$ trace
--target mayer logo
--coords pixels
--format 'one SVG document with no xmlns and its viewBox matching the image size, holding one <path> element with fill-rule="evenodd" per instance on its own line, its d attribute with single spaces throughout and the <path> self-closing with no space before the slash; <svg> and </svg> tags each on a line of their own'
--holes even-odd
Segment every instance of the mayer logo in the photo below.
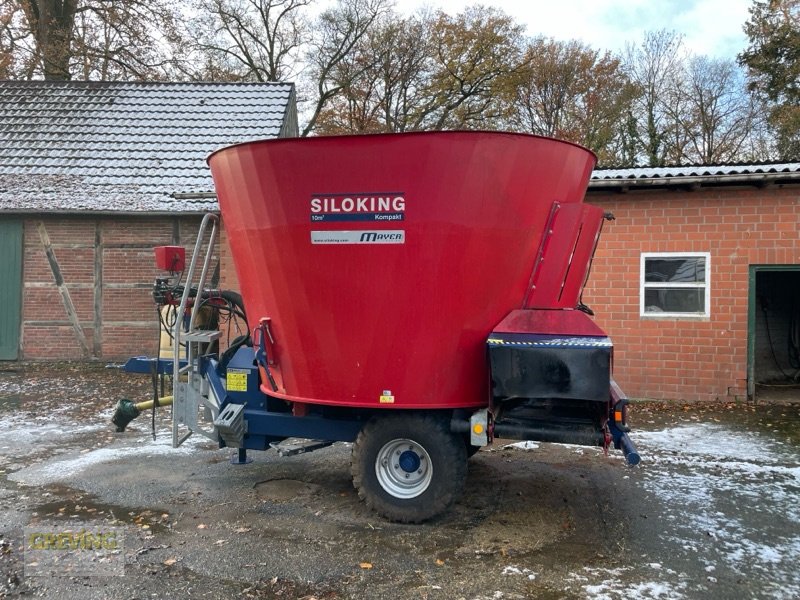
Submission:
<svg viewBox="0 0 800 600">
<path fill-rule="evenodd" d="M 373 231 L 357 230 L 346 231 L 336 230 L 330 231 L 311 231 L 311 244 L 404 244 L 405 240 L 405 230 L 377 230 Z"/>
<path fill-rule="evenodd" d="M 405 214 L 405 198 L 403 192 L 379 192 L 375 193 L 337 193 L 313 194 L 310 200 L 310 222 L 344 222 L 351 221 L 368 222 L 403 221 Z"/>
<path fill-rule="evenodd" d="M 361 243 L 402 243 L 404 236 L 404 231 L 371 231 L 362 233 L 360 239 Z"/>
</svg>

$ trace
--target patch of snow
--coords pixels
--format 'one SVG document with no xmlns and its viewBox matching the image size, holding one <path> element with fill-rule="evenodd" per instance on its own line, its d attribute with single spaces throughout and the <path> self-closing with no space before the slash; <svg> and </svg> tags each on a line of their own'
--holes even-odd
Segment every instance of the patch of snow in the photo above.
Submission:
<svg viewBox="0 0 800 600">
<path fill-rule="evenodd" d="M 612 569 L 597 569 L 588 567 L 583 570 L 587 572 L 590 583 L 581 586 L 587 597 L 596 600 L 615 600 L 622 598 L 629 600 L 676 599 L 685 598 L 685 584 L 681 582 L 676 584 L 662 581 L 645 581 L 636 583 L 630 581 L 631 567 Z"/>
<path fill-rule="evenodd" d="M 192 436 L 178 448 L 172 448 L 170 436 L 165 435 L 153 441 L 148 437 L 136 441 L 143 445 L 135 446 L 104 447 L 64 458 L 58 457 L 23 469 L 9 475 L 10 479 L 26 485 L 44 485 L 67 480 L 95 465 L 119 460 L 132 461 L 138 457 L 147 456 L 156 456 L 174 454 L 190 454 L 198 451 L 198 446 L 210 444 L 209 440 L 198 435 Z"/>
<path fill-rule="evenodd" d="M 527 451 L 532 450 L 539 449 L 540 447 L 538 443 L 531 441 L 522 441 L 508 444 L 502 447 L 505 448 L 511 448 L 523 450 Z"/>
<path fill-rule="evenodd" d="M 664 451 L 678 452 L 682 455 L 705 456 L 711 455 L 719 459 L 725 458 L 738 459 L 745 457 L 751 457 L 757 454 L 762 455 L 762 459 L 767 462 L 779 459 L 771 454 L 784 445 L 761 435 L 754 431 L 733 431 L 723 425 L 712 423 L 698 423 L 654 431 L 636 431 L 631 433 L 631 438 L 648 447 L 657 447 Z"/>
<path fill-rule="evenodd" d="M 7 396 L 19 394 L 21 390 L 21 386 L 17 382 L 5 380 L 0 379 L 0 393 Z"/>
<path fill-rule="evenodd" d="M 663 520 L 670 522 L 670 531 L 665 537 L 667 542 L 683 549 L 688 560 L 702 558 L 707 574 L 717 570 L 736 572 L 759 581 L 764 594 L 771 597 L 790 598 L 800 597 L 800 580 L 796 575 L 796 565 L 800 563 L 800 507 L 797 501 L 797 491 L 800 486 L 800 466 L 796 449 L 749 430 L 734 430 L 718 424 L 700 423 L 650 432 L 638 432 L 631 435 L 651 464 L 640 472 L 641 485 L 660 500 Z"/>
<path fill-rule="evenodd" d="M 525 575 L 530 580 L 534 580 L 537 575 L 536 573 L 527 568 L 520 568 L 516 566 L 512 565 L 507 565 L 503 570 L 501 574 L 505 576 L 512 575 Z"/>
<path fill-rule="evenodd" d="M 39 419 L 32 421 L 20 415 L 11 415 L 0 418 L 0 428 L 3 432 L 2 441 L 4 445 L 1 449 L 6 450 L 16 447 L 23 447 L 35 444 L 40 445 L 46 444 L 54 437 L 61 438 L 68 436 L 74 436 L 100 430 L 109 427 L 101 423 L 85 425 L 67 422 L 53 422 L 53 418 Z M 58 442 L 64 441 L 59 438 Z"/>
</svg>

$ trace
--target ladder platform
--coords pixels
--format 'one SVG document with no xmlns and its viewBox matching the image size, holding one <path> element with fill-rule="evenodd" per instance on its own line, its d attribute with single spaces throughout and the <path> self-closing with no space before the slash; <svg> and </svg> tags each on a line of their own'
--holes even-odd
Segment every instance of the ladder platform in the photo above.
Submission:
<svg viewBox="0 0 800 600">
<path fill-rule="evenodd" d="M 204 343 L 209 343 L 220 338 L 222 334 L 222 332 L 218 330 L 193 330 L 195 331 L 186 332 L 181 336 L 183 340 L 187 342 Z"/>
<path fill-rule="evenodd" d="M 270 443 L 270 447 L 276 450 L 281 457 L 286 457 L 309 452 L 332 445 L 335 441 L 325 440 L 311 440 L 295 438 L 289 438 L 280 442 L 274 442 Z"/>
</svg>

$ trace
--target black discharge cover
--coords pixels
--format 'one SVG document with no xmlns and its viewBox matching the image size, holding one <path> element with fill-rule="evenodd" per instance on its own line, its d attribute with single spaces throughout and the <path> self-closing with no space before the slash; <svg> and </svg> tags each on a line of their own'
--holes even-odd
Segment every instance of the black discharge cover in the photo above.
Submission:
<svg viewBox="0 0 800 600">
<path fill-rule="evenodd" d="M 612 343 L 608 337 L 588 337 L 509 333 L 499 334 L 494 333 L 487 341 L 490 360 L 493 394 L 496 401 L 518 398 L 557 398 L 608 402 L 609 394 Z"/>
</svg>

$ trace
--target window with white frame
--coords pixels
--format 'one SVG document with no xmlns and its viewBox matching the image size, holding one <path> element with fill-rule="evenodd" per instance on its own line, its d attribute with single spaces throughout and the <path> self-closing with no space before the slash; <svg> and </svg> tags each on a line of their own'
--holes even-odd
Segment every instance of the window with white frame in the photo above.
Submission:
<svg viewBox="0 0 800 600">
<path fill-rule="evenodd" d="M 710 253 L 642 253 L 641 258 L 640 295 L 640 315 L 648 317 L 708 317 L 710 313 L 710 284 L 709 279 Z"/>
</svg>

